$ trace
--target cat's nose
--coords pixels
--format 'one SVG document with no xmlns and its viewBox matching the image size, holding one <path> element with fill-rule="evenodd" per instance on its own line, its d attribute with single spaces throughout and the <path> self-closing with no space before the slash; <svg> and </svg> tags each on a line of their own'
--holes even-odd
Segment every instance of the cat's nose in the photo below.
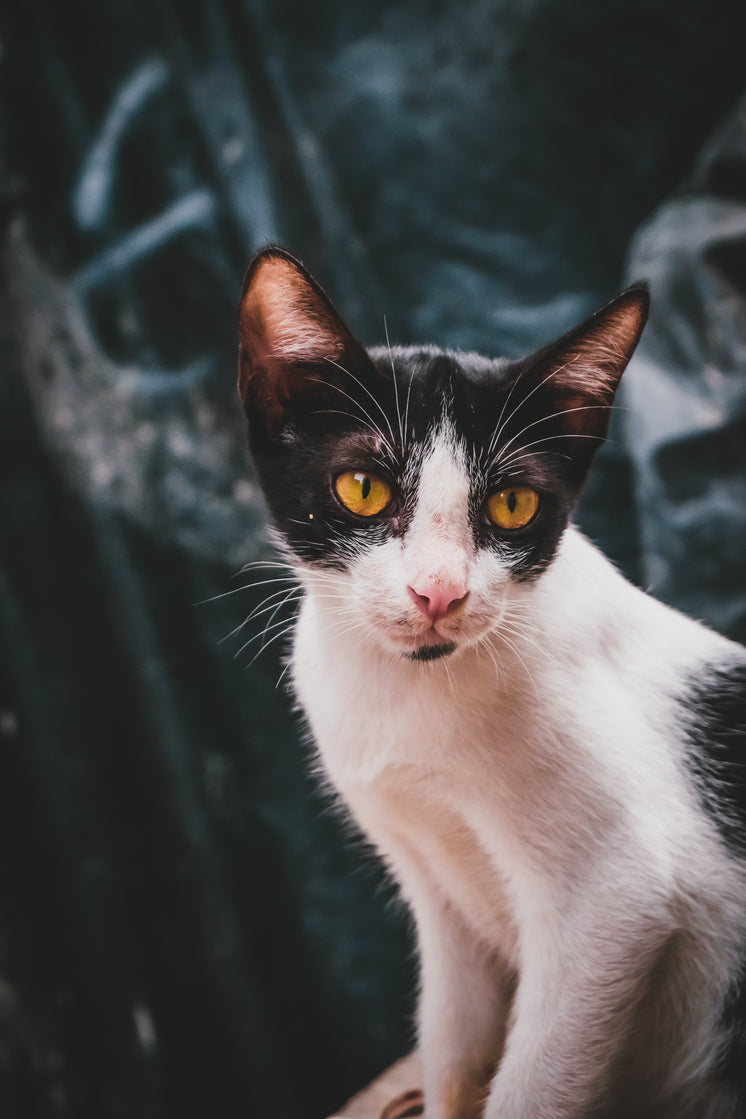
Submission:
<svg viewBox="0 0 746 1119">
<path fill-rule="evenodd" d="M 421 612 L 434 622 L 454 611 L 466 600 L 469 592 L 463 586 L 454 584 L 435 584 L 424 580 L 415 586 L 408 586 L 407 590 L 412 600 Z"/>
</svg>

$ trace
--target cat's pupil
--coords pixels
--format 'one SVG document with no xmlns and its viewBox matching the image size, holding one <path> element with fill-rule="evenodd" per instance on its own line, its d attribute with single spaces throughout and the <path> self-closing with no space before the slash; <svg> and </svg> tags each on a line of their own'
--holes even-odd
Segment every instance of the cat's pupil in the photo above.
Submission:
<svg viewBox="0 0 746 1119">
<path fill-rule="evenodd" d="M 367 499 L 370 493 L 372 485 L 370 478 L 366 476 L 362 483 L 362 495 L 363 499 Z"/>
<path fill-rule="evenodd" d="M 517 504 L 517 499 L 515 491 L 511 491 L 507 498 L 507 502 L 508 508 L 511 514 L 514 512 Z"/>
</svg>

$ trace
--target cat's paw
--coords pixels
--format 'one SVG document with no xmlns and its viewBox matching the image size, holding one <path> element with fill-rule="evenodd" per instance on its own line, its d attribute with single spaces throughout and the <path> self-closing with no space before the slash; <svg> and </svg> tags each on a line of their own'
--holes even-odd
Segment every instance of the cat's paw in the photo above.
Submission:
<svg viewBox="0 0 746 1119">
<path fill-rule="evenodd" d="M 410 1119 L 424 1114 L 424 1103 L 423 1092 L 419 1089 L 411 1089 L 401 1094 L 388 1103 L 381 1114 L 380 1119 Z"/>
</svg>

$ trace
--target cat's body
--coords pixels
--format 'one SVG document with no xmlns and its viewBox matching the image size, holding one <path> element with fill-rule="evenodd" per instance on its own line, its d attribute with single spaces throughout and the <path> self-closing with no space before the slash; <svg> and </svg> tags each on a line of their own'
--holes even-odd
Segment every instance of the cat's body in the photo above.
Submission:
<svg viewBox="0 0 746 1119">
<path fill-rule="evenodd" d="M 480 1022 L 491 991 L 505 985 L 508 1005 L 517 978 L 525 985 L 526 1018 L 512 1055 L 532 1078 L 515 1101 L 488 1112 L 489 1116 L 581 1116 L 622 1057 L 623 1078 L 612 1081 L 610 1116 L 707 1116 L 711 1084 L 695 1104 L 690 1083 L 716 1055 L 723 998 L 741 966 L 746 935 L 746 867 L 724 851 L 713 822 L 702 811 L 682 747 L 689 715 L 682 680 L 699 680 L 713 666 L 743 665 L 743 652 L 648 599 L 632 588 L 571 528 L 527 613 L 528 640 L 511 630 L 507 645 L 495 636 L 490 648 L 469 649 L 454 663 L 404 664 L 374 649 L 362 650 L 355 631 L 341 635 L 333 601 L 308 591 L 299 620 L 293 660 L 296 689 L 321 753 L 324 768 L 396 875 L 418 921 L 425 998 L 438 1007 L 422 1016 L 424 1062 L 434 1059 L 446 1098 L 464 1060 L 479 1094 L 487 1089 L 483 1066 L 495 1065 L 500 1052 L 499 1026 Z M 561 1052 L 542 1063 L 543 1031 L 557 1031 Z M 666 1107 L 651 1085 L 667 1080 L 679 1088 Z M 641 1062 L 633 1081 L 644 1086 L 629 1097 L 628 1063 Z M 473 1114 L 428 1107 L 427 1116 Z M 567 1112 L 554 1102 L 569 1095 Z"/>
<path fill-rule="evenodd" d="M 608 404 L 644 322 L 646 295 L 632 291 L 564 340 L 520 364 L 427 350 L 363 353 L 315 285 L 289 257 L 272 249 L 259 256 L 247 278 L 242 314 L 241 394 L 249 417 L 252 447 L 272 512 L 294 558 L 305 593 L 295 633 L 292 664 L 294 686 L 328 776 L 399 881 L 416 920 L 421 966 L 420 1034 L 427 1119 L 581 1119 L 736 1119 L 746 1113 L 743 974 L 746 963 L 746 824 L 736 803 L 745 778 L 731 763 L 745 755 L 746 650 L 652 600 L 629 584 L 567 521 L 594 450 L 605 433 Z"/>
</svg>

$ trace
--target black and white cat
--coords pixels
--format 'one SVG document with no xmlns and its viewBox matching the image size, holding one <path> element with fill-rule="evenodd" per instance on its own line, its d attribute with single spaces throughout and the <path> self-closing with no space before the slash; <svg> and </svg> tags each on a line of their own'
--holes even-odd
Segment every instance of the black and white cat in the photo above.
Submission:
<svg viewBox="0 0 746 1119">
<path fill-rule="evenodd" d="M 742 811 L 746 760 L 746 651 L 633 588 L 570 523 L 594 451 L 604 438 L 616 386 L 642 331 L 649 303 L 645 288 L 633 287 L 553 345 L 520 362 L 424 348 L 364 351 L 303 267 L 281 249 L 268 248 L 250 266 L 241 303 L 239 391 L 249 420 L 251 448 L 269 506 L 304 591 L 292 652 L 292 680 L 326 773 L 395 875 L 416 919 L 421 969 L 419 1028 L 427 1119 L 733 1119 L 746 1114 L 746 810 Z"/>
</svg>

